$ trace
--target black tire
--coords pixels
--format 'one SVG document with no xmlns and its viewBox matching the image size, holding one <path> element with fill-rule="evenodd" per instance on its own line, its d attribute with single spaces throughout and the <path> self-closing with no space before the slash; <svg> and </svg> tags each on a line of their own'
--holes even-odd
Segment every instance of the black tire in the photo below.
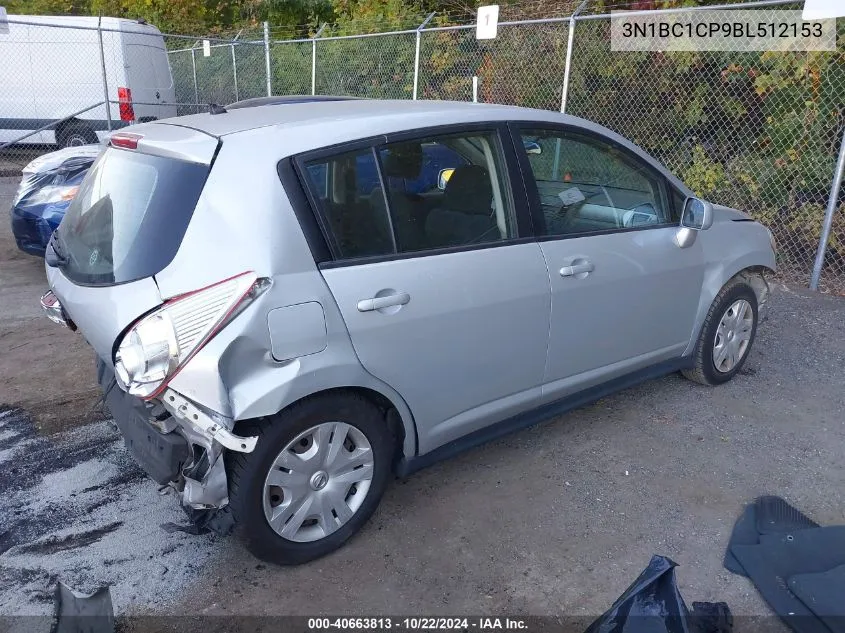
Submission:
<svg viewBox="0 0 845 633">
<path fill-rule="evenodd" d="M 683 375 L 690 380 L 706 385 L 717 385 L 729 381 L 741 370 L 749 355 L 755 339 L 758 322 L 758 305 L 756 295 L 752 287 L 740 277 L 735 277 L 721 289 L 712 304 L 703 325 L 693 353 L 694 368 L 682 370 Z M 728 309 L 739 299 L 744 299 L 750 304 L 753 316 L 750 338 L 742 356 L 730 371 L 724 372 L 717 370 L 713 356 L 714 347 L 720 322 Z"/>
<path fill-rule="evenodd" d="M 96 144 L 98 141 L 96 134 L 87 123 L 73 121 L 60 128 L 57 132 L 57 143 L 60 148 L 90 144 Z"/>
<path fill-rule="evenodd" d="M 301 564 L 323 556 L 337 549 L 363 526 L 375 510 L 385 490 L 390 473 L 395 444 L 385 419 L 378 408 L 364 398 L 349 392 L 338 392 L 306 399 L 273 416 L 239 424 L 237 434 L 260 437 L 253 453 L 226 452 L 226 459 L 230 508 L 236 522 L 236 530 L 252 554 L 264 561 L 285 565 Z M 284 447 L 298 435 L 316 425 L 332 421 L 342 421 L 355 427 L 365 435 L 371 446 L 374 460 L 372 480 L 363 503 L 349 520 L 328 536 L 309 542 L 297 542 L 284 538 L 272 529 L 264 513 L 263 499 L 265 479 L 274 461 Z"/>
</svg>

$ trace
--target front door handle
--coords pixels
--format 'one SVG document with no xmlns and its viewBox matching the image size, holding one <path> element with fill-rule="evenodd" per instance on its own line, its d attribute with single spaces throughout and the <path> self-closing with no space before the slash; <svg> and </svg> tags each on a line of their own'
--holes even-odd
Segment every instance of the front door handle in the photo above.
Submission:
<svg viewBox="0 0 845 633">
<path fill-rule="evenodd" d="M 585 275 L 594 271 L 595 267 L 592 262 L 587 261 L 580 263 L 562 267 L 559 272 L 560 276 L 565 277 L 576 276 L 581 274 Z"/>
<path fill-rule="evenodd" d="M 362 300 L 357 303 L 357 308 L 359 312 L 366 312 L 379 310 L 393 306 L 401 306 L 410 302 L 410 296 L 407 292 L 395 294 L 367 299 Z"/>
</svg>

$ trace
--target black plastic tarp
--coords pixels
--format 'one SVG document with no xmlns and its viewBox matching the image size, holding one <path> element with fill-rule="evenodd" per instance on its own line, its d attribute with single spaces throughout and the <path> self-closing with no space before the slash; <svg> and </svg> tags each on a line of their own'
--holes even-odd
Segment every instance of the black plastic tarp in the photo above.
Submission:
<svg viewBox="0 0 845 633">
<path fill-rule="evenodd" d="M 640 575 L 603 615 L 590 626 L 585 633 L 730 633 L 733 623 L 731 614 L 726 603 L 714 603 L 694 602 L 692 611 L 688 608 L 678 589 L 675 574 L 676 563 L 669 558 L 655 555 Z"/>
</svg>

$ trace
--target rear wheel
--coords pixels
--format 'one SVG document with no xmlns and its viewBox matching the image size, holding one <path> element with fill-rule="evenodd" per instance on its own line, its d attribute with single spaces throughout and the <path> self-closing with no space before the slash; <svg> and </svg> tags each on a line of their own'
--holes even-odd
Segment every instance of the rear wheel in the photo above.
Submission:
<svg viewBox="0 0 845 633">
<path fill-rule="evenodd" d="M 253 454 L 228 453 L 228 467 L 230 506 L 248 548 L 257 558 L 281 564 L 299 564 L 322 556 L 336 549 L 361 528 L 376 508 L 387 484 L 393 452 L 393 439 L 378 408 L 355 394 L 339 393 L 307 399 L 272 417 L 248 423 L 239 427 L 238 432 L 261 437 Z"/>
<path fill-rule="evenodd" d="M 713 302 L 703 325 L 694 352 L 695 367 L 682 372 L 688 379 L 707 385 L 717 385 L 728 381 L 740 371 L 747 358 L 755 338 L 758 320 L 758 306 L 755 292 L 751 286 L 738 278 L 736 278 L 722 289 Z"/>
<path fill-rule="evenodd" d="M 79 146 L 90 144 L 96 144 L 98 141 L 96 134 L 87 123 L 76 121 L 72 121 L 57 131 L 57 143 L 61 148 Z"/>
</svg>

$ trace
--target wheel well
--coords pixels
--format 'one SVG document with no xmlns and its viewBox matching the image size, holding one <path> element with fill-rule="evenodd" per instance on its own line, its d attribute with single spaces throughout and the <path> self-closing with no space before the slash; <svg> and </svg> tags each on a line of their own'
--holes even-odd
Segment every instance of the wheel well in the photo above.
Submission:
<svg viewBox="0 0 845 633">
<path fill-rule="evenodd" d="M 75 125 L 81 123 L 80 119 L 72 118 L 63 121 L 55 126 L 55 130 L 57 134 L 61 133 L 70 126 Z"/>
<path fill-rule="evenodd" d="M 366 400 L 372 404 L 380 411 L 383 418 L 394 438 L 395 448 L 395 461 L 403 456 L 403 447 L 405 439 L 405 427 L 401 418 L 393 403 L 384 395 L 372 389 L 356 386 L 351 386 L 324 390 L 311 394 L 291 403 L 279 413 L 304 400 L 320 398 L 330 394 L 345 393 L 352 393 Z M 236 427 L 245 420 L 236 422 Z"/>
<path fill-rule="evenodd" d="M 71 125 L 78 121 L 76 119 L 68 119 L 56 125 L 54 129 L 56 137 L 56 141 L 59 142 L 61 136 L 68 125 Z"/>
<path fill-rule="evenodd" d="M 746 268 L 737 273 L 733 278 L 739 278 L 748 283 L 754 291 L 757 299 L 758 305 L 761 306 L 767 302 L 770 292 L 770 288 L 766 276 L 775 273 L 770 269 L 762 265 L 760 266 L 754 266 Z"/>
<path fill-rule="evenodd" d="M 60 142 L 61 137 L 68 128 L 73 126 L 77 126 L 85 128 L 93 133 L 93 128 L 86 122 L 75 118 L 74 118 L 63 121 L 55 126 L 56 143 Z"/>
</svg>

